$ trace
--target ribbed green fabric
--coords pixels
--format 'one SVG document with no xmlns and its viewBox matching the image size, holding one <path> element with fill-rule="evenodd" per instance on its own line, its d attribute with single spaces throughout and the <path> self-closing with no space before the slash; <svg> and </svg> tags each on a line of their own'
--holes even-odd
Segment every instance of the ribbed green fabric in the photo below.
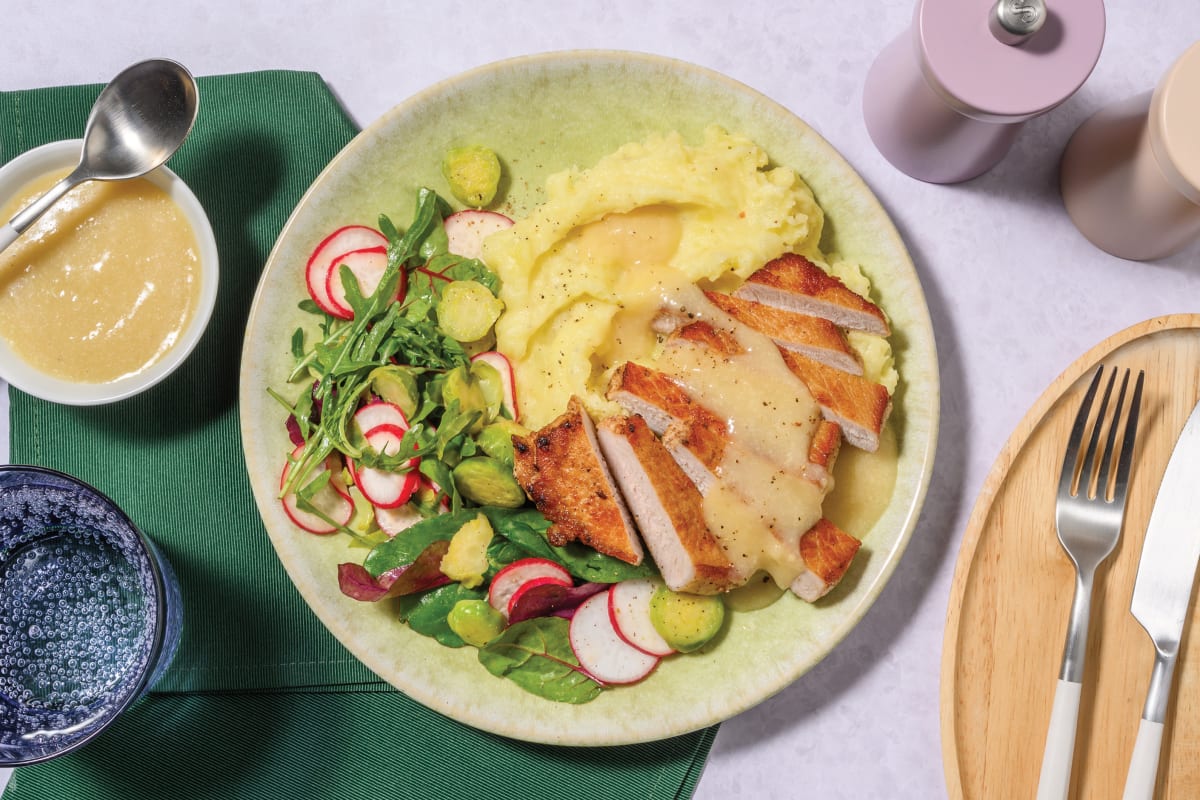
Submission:
<svg viewBox="0 0 1200 800">
<path fill-rule="evenodd" d="M 275 71 L 200 78 L 201 114 L 190 137 L 169 164 L 195 191 L 213 223 L 221 256 L 221 284 L 214 318 L 199 348 L 176 374 L 146 394 L 105 407 L 77 408 L 52 405 L 11 389 L 12 462 L 54 467 L 87 480 L 114 498 L 165 551 L 181 581 L 185 623 L 180 649 L 164 680 L 113 727 L 75 754 L 16 771 L 3 800 L 42 798 L 358 797 L 449 798 L 669 798 L 690 796 L 698 780 L 716 728 L 645 746 L 582 749 L 554 748 L 515 742 L 461 726 L 392 691 L 342 647 L 307 608 L 280 565 L 256 512 L 243 462 L 237 419 L 238 364 L 249 304 L 270 248 L 290 212 L 321 169 L 354 136 L 355 128 L 317 74 Z M 0 93 L 0 163 L 47 141 L 80 137 L 99 85 Z"/>
<path fill-rule="evenodd" d="M 688 797 L 694 788 L 715 730 L 645 745 L 597 749 L 558 749 L 518 742 L 447 723 L 428 731 L 422 709 L 399 693 L 283 694 L 156 696 L 137 705 L 102 736 L 71 757 L 16 770 L 3 800 L 61 800 L 75 797 L 179 800 L 183 798 L 252 798 L 259 800 L 310 798 L 502 798 L 510 800 L 605 798 L 624 800 Z"/>
</svg>

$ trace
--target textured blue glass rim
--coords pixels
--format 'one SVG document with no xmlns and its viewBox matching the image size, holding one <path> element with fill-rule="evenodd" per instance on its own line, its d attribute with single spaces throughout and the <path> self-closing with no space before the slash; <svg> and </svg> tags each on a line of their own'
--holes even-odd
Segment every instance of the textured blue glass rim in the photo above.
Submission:
<svg viewBox="0 0 1200 800">
<path fill-rule="evenodd" d="M 156 547 L 116 502 L 93 485 L 74 476 L 50 468 L 32 465 L 0 465 L 0 478 L 9 475 L 28 476 L 25 486 L 44 486 L 37 478 L 50 477 L 74 486 L 77 490 L 88 493 L 110 508 L 135 537 L 149 565 L 154 584 L 156 611 L 150 654 L 137 678 L 136 685 L 96 728 L 82 735 L 55 751 L 26 757 L 7 758 L 0 754 L 0 767 L 15 767 L 36 764 L 64 755 L 80 748 L 104 731 L 147 691 L 149 681 L 161 656 L 166 634 L 168 594 Z"/>
</svg>

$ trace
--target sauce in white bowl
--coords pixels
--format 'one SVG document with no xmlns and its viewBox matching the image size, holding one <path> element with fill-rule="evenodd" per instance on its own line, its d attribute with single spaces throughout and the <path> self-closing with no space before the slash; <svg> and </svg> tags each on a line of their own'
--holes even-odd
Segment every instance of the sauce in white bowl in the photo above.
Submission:
<svg viewBox="0 0 1200 800">
<path fill-rule="evenodd" d="M 202 336 L 214 306 L 219 273 L 216 243 L 202 206 L 181 179 L 163 166 L 142 178 L 118 182 L 89 182 L 73 189 L 62 201 L 0 256 L 0 376 L 27 393 L 56 402 L 78 405 L 106 403 L 131 396 L 159 382 L 183 362 Z M 0 216 L 7 218 L 47 189 L 73 166 L 81 149 L 78 141 L 63 141 L 31 150 L 0 169 Z"/>
</svg>

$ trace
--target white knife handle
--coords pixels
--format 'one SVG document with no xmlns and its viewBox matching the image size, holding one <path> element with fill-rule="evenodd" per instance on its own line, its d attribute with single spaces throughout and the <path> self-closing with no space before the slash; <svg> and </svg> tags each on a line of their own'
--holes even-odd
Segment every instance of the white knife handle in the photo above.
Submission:
<svg viewBox="0 0 1200 800">
<path fill-rule="evenodd" d="M 1152 800 L 1154 793 L 1160 756 L 1160 750 L 1164 725 L 1160 722 L 1153 722 L 1143 718 L 1140 722 L 1137 736 L 1123 795 L 1123 800 Z"/>
<path fill-rule="evenodd" d="M 1066 797 L 1069 789 L 1082 684 L 1060 678 L 1057 683 L 1046 741 L 1038 787 L 1037 800 L 1061 800 Z"/>
</svg>

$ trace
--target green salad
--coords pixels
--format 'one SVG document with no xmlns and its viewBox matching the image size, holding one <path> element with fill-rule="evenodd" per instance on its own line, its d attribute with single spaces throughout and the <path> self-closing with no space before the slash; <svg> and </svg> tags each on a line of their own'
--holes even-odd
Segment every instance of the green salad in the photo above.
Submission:
<svg viewBox="0 0 1200 800">
<path fill-rule="evenodd" d="M 419 190 L 413 219 L 403 231 L 382 215 L 376 228 L 352 224 L 331 232 L 315 249 L 304 271 L 309 297 L 300 304 L 317 322 L 293 332 L 290 349 L 296 362 L 287 387 L 268 389 L 283 406 L 293 449 L 283 460 L 279 498 L 292 521 L 309 534 L 349 536 L 362 559 L 337 565 L 336 576 L 343 594 L 365 603 L 389 603 L 400 622 L 448 647 L 476 647 L 481 667 L 551 701 L 587 703 L 607 687 L 642 680 L 668 655 L 698 648 L 712 638 L 723 622 L 722 599 L 679 595 L 662 586 L 652 562 L 634 566 L 576 543 L 555 547 L 545 536 L 551 524 L 530 502 L 513 474 L 513 437 L 529 434 L 519 423 L 517 390 L 507 358 L 494 350 L 492 327 L 503 311 L 497 276 L 477 257 L 481 238 L 512 221 L 493 212 L 470 209 L 456 212 L 432 189 Z"/>
</svg>

